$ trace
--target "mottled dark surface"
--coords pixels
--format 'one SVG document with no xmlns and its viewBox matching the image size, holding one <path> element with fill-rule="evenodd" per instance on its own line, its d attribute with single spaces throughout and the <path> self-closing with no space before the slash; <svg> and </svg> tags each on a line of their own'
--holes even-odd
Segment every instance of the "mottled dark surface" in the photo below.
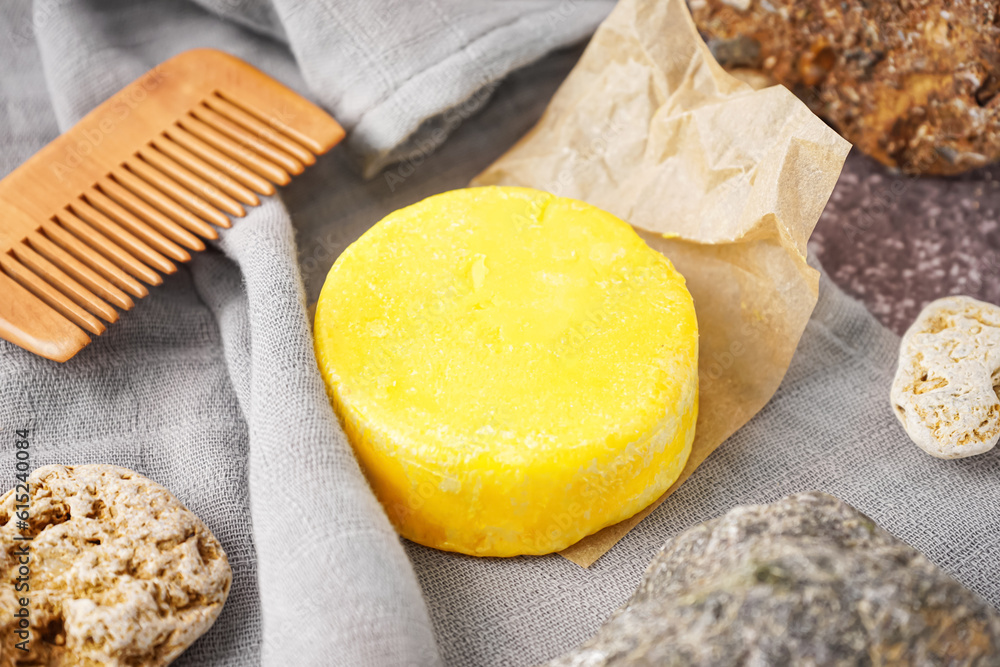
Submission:
<svg viewBox="0 0 1000 667">
<path fill-rule="evenodd" d="M 855 150 L 849 157 L 836 188 L 812 238 L 811 248 L 832 278 L 842 289 L 862 301 L 883 324 L 901 335 L 926 303 L 945 295 L 962 294 L 1000 305 L 1000 165 L 983 168 L 958 177 L 913 177 L 889 170 Z"/>
<path fill-rule="evenodd" d="M 765 505 L 736 507 L 723 516 L 695 526 L 670 539 L 652 561 L 633 597 L 609 618 L 593 638 L 567 654 L 548 663 L 548 667 L 687 667 L 729 665 L 803 665 L 848 667 L 858 665 L 983 666 L 1000 664 L 1000 614 L 916 551 L 840 500 L 821 492 L 805 492 Z"/>
</svg>

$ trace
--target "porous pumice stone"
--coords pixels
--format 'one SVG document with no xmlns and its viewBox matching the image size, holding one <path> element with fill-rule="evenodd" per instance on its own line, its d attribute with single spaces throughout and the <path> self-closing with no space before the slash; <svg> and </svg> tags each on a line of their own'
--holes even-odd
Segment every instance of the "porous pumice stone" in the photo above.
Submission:
<svg viewBox="0 0 1000 667">
<path fill-rule="evenodd" d="M 0 499 L 0 635 L 5 643 L 0 653 L 0 667 L 26 664 L 62 667 L 151 667 L 170 664 L 215 622 L 231 589 L 232 573 L 223 549 L 204 523 L 162 486 L 131 470 L 111 465 L 49 466 L 36 469 L 29 477 L 30 504 L 27 530 L 23 530 L 15 513 L 24 489 L 14 488 Z M 30 625 L 29 653 L 13 649 L 20 597 L 28 598 Z M 29 545 L 30 592 L 16 592 L 15 585 L 19 573 L 18 550 Z M 34 537 L 30 542 L 14 540 L 19 535 Z"/>
<path fill-rule="evenodd" d="M 388 215 L 343 252 L 329 273 L 318 303 L 314 331 L 317 357 L 331 400 L 375 493 L 402 536 L 430 547 L 482 556 L 507 556 L 555 552 L 648 506 L 678 478 L 690 452 L 698 410 L 697 325 L 692 300 L 683 278 L 665 257 L 649 248 L 626 222 L 588 204 L 525 188 L 489 187 L 450 191 Z"/>
<path fill-rule="evenodd" d="M 926 306 L 901 340 L 897 370 L 890 396 L 894 412 L 913 442 L 926 452 L 936 457 L 950 459 L 972 456 L 991 450 L 1000 438 L 1000 401 L 997 390 L 1000 385 L 1000 307 L 965 296 L 953 296 L 936 300 Z"/>
</svg>

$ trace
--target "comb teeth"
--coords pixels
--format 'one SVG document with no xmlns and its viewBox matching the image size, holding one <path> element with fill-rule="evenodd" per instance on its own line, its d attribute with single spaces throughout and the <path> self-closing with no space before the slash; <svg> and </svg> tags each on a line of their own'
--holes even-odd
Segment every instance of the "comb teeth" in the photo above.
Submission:
<svg viewBox="0 0 1000 667">
<path fill-rule="evenodd" d="M 104 332 L 105 328 L 100 321 L 59 290 L 16 260 L 13 250 L 6 255 L 0 257 L 0 268 L 11 278 L 73 323 L 87 331 L 93 334 L 98 335 Z"/>
<path fill-rule="evenodd" d="M 178 163 L 206 181 L 212 186 L 216 187 L 245 205 L 258 206 L 260 201 L 256 194 L 233 177 L 220 170 L 178 144 L 165 133 L 160 137 L 152 142 L 152 147 L 173 159 Z"/>
<path fill-rule="evenodd" d="M 236 217 L 242 217 L 246 214 L 240 203 L 217 187 L 175 161 L 163 153 L 152 144 L 139 151 L 135 165 L 148 164 L 166 176 L 171 178 L 188 192 L 198 195 L 225 212 Z"/>
<path fill-rule="evenodd" d="M 72 276 L 83 276 L 121 305 L 128 297 L 108 281 L 141 297 L 135 279 L 154 286 L 163 282 L 159 273 L 170 274 L 176 271 L 175 263 L 190 260 L 187 250 L 204 250 L 202 238 L 217 239 L 216 227 L 231 227 L 229 217 L 200 195 L 204 195 L 231 211 L 244 212 L 237 202 L 211 183 L 221 184 L 247 199 L 246 193 L 232 186 L 235 180 L 264 195 L 275 191 L 265 176 L 281 185 L 291 178 L 275 161 L 275 157 L 299 174 L 305 166 L 273 143 L 255 135 L 263 125 L 244 126 L 250 116 L 221 97 L 213 96 L 218 112 L 203 101 L 164 133 L 108 174 L 53 217 L 45 231 L 61 230 L 57 243 L 62 243 L 63 251 L 41 238 L 49 258 L 43 257 L 23 242 L 0 265 L 1 269 L 76 324 L 97 335 L 104 329 L 93 315 L 112 323 L 119 317 L 111 305 Z M 271 139 L 315 157 L 290 138 L 270 129 L 266 134 Z M 169 153 L 201 172 L 203 179 L 169 157 Z M 108 262 L 98 262 L 97 254 Z"/>
<path fill-rule="evenodd" d="M 38 232 L 33 232 L 26 240 L 30 248 L 46 258 L 55 265 L 63 267 L 64 271 L 101 298 L 124 310 L 132 309 L 134 303 L 128 295 L 94 270 Z"/>
<path fill-rule="evenodd" d="M 59 268 L 54 264 L 34 251 L 30 246 L 23 242 L 12 249 L 13 256 L 22 264 L 51 285 L 59 285 L 65 295 L 94 315 L 99 316 L 110 323 L 118 320 L 118 314 L 113 307 L 96 294 Z"/>
<path fill-rule="evenodd" d="M 119 288 L 138 298 L 145 297 L 148 293 L 145 287 L 134 278 L 104 256 L 63 228 L 55 218 L 54 220 L 42 224 L 41 229 L 44 234 L 67 253 L 93 269 Z M 61 265 L 65 270 L 67 265 Z"/>
<path fill-rule="evenodd" d="M 202 160 L 219 171 L 226 174 L 248 188 L 261 195 L 269 196 L 274 194 L 275 190 L 270 182 L 227 154 L 208 144 L 189 132 L 179 124 L 165 132 L 166 137 L 194 156 Z"/>
<path fill-rule="evenodd" d="M 302 109 L 322 139 L 307 135 L 282 121 L 254 110 L 254 104 L 240 99 L 240 92 L 213 91 L 176 117 L 123 161 L 107 167 L 108 171 L 23 237 L 0 252 L 0 288 L 17 293 L 20 288 L 40 301 L 29 308 L 39 326 L 17 322 L 18 308 L 0 304 L 0 335 L 42 355 L 62 362 L 88 342 L 83 331 L 97 336 L 120 317 L 117 309 L 128 310 L 148 292 L 145 286 L 162 284 L 162 275 L 176 272 L 176 263 L 190 260 L 190 252 L 205 249 L 204 239 L 218 238 L 217 228 L 231 227 L 230 216 L 245 216 L 244 205 L 259 205 L 259 195 L 269 195 L 316 161 L 316 156 L 335 144 L 343 133 L 332 119 L 317 116 L 318 110 Z M 64 347 L 38 333 L 47 331 L 64 338 Z M 51 310 L 42 313 L 41 303 Z"/>
</svg>

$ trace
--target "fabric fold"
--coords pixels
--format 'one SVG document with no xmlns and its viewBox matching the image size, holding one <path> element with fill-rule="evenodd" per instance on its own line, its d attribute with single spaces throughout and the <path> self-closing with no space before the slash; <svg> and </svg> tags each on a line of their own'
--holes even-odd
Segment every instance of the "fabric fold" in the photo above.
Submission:
<svg viewBox="0 0 1000 667">
<path fill-rule="evenodd" d="M 291 223 L 284 206 L 269 199 L 220 239 L 225 257 L 213 252 L 192 259 L 192 276 L 199 294 L 216 318 L 231 382 L 248 427 L 250 516 L 257 555 L 261 619 L 261 660 L 264 665 L 286 665 L 292 655 L 296 665 L 433 665 L 439 662 L 430 623 L 411 567 L 391 526 L 367 485 L 330 406 L 315 365 Z"/>
<path fill-rule="evenodd" d="M 393 163 L 423 158 L 443 143 L 458 125 L 457 106 L 463 117 L 482 107 L 505 75 L 547 54 L 588 37 L 614 6 L 613 0 L 509 0 L 505 2 L 446 0 L 418 3 L 381 0 L 375 2 L 345 3 L 332 0 L 194 0 L 215 14 L 288 44 L 312 93 L 350 132 L 347 143 L 366 179 Z"/>
<path fill-rule="evenodd" d="M 818 304 L 783 383 L 769 405 L 714 453 L 680 490 L 587 571 L 561 558 L 471 559 L 399 542 L 371 494 L 329 407 L 311 350 L 299 264 L 311 287 L 343 248 L 385 213 L 436 192 L 463 185 L 529 127 L 574 59 L 564 53 L 496 88 L 484 83 L 548 50 L 585 34 L 611 3 L 600 0 L 535 0 L 420 3 L 426 15 L 401 2 L 358 2 L 352 23 L 334 14 L 323 29 L 306 32 L 311 14 L 334 4 L 272 0 L 198 0 L 211 11 L 187 0 L 36 0 L 5 0 L 0 8 L 0 176 L 6 174 L 122 85 L 181 50 L 209 46 L 233 53 L 345 117 L 356 112 L 355 143 L 374 166 L 415 137 L 444 125 L 450 141 L 395 180 L 362 181 L 340 147 L 223 234 L 219 242 L 184 265 L 66 365 L 54 364 L 0 340 L 0 433 L 30 428 L 33 465 L 105 463 L 130 467 L 162 483 L 204 520 L 224 545 L 234 572 L 233 591 L 216 624 L 174 664 L 181 666 L 310 665 L 531 665 L 582 642 L 630 594 L 655 550 L 671 535 L 743 502 L 765 502 L 799 490 L 824 489 L 849 501 L 996 605 L 1000 605 L 994 554 L 1000 552 L 1000 450 L 964 461 L 931 460 L 910 443 L 887 406 L 896 338 L 824 278 Z M 340 27 L 378 20 L 353 51 L 330 49 Z M 465 90 L 493 100 L 452 127 L 442 111 L 463 106 Z M 391 76 L 382 78 L 361 65 L 376 56 Z M 13 486 L 13 466 L 0 465 L 0 489 Z M 465 39 L 442 39 L 455 21 L 465 27 Z M 555 27 L 546 39 L 523 14 Z M 311 242 L 296 254 L 295 229 Z M 402 30 L 395 50 L 385 36 Z M 386 6 L 400 9 L 395 16 L 377 16 Z M 426 50 L 426 59 L 411 63 L 405 58 Z M 11 443 L 0 441 L 0 455 L 9 455 Z"/>
</svg>

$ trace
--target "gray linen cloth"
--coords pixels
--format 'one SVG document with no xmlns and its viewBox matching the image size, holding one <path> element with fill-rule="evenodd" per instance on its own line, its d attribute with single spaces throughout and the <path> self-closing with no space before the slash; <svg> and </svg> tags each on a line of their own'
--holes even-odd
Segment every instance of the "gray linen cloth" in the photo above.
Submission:
<svg viewBox="0 0 1000 667">
<path fill-rule="evenodd" d="M 33 465 L 107 462 L 134 468 L 166 485 L 210 526 L 228 552 L 235 573 L 232 595 L 216 625 L 176 663 L 187 665 L 529 665 L 562 652 L 586 637 L 631 593 L 652 553 L 672 534 L 744 502 L 765 502 L 798 490 L 822 488 L 854 504 L 995 604 L 1000 606 L 1000 453 L 950 463 L 930 458 L 911 445 L 889 410 L 887 396 L 898 339 L 824 278 L 819 305 L 780 391 L 760 414 L 719 449 L 678 492 L 588 571 L 560 558 L 472 559 L 399 542 L 368 489 L 326 400 L 312 354 L 302 281 L 312 299 L 337 253 L 388 210 L 450 187 L 460 187 L 529 127 L 576 54 L 561 52 L 495 86 L 502 75 L 588 33 L 609 9 L 607 1 L 310 2 L 235 0 L 112 2 L 56 0 L 6 0 L 0 7 L 0 174 L 5 174 L 115 90 L 158 62 L 183 49 L 211 45 L 235 53 L 323 104 L 350 128 L 350 152 L 340 148 L 224 234 L 214 248 L 193 259 L 68 364 L 57 365 L 0 343 L 0 429 L 1 487 L 13 484 L 13 429 L 31 428 Z M 401 156 L 410 160 L 367 183 L 357 175 L 354 162 L 370 174 Z"/>
</svg>

